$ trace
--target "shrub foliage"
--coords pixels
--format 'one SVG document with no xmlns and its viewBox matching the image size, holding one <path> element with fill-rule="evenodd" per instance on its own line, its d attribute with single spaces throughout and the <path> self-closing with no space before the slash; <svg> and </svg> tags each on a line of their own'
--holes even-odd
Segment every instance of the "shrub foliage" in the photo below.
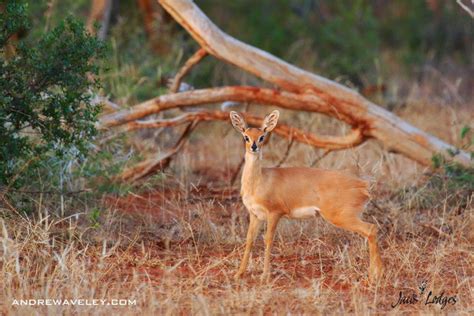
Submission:
<svg viewBox="0 0 474 316">
<path fill-rule="evenodd" d="M 93 78 L 98 71 L 97 61 L 103 52 L 103 45 L 96 39 L 86 33 L 82 24 L 70 17 L 60 23 L 52 30 L 44 34 L 37 41 L 29 41 L 27 37 L 16 43 L 11 40 L 13 36 L 28 29 L 27 5 L 18 1 L 7 1 L 0 13 L 0 185 L 21 185 L 42 162 L 47 155 L 78 157 L 87 153 L 89 141 L 96 133 L 94 125 L 99 109 L 91 103 L 91 90 L 99 84 Z M 12 45 L 16 45 L 14 54 L 10 56 L 8 50 Z"/>
</svg>

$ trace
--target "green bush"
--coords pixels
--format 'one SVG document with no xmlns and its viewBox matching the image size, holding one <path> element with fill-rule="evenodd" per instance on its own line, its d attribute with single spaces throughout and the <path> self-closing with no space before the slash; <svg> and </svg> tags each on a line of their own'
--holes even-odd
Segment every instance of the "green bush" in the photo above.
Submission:
<svg viewBox="0 0 474 316">
<path fill-rule="evenodd" d="M 444 170 L 445 179 L 448 185 L 455 188 L 464 187 L 471 191 L 474 190 L 474 136 L 470 127 L 465 125 L 461 130 L 460 134 L 460 138 L 463 143 L 460 148 L 469 154 L 473 165 L 465 167 L 457 163 L 445 159 L 443 155 L 437 154 L 432 157 L 433 168 Z M 453 157 L 459 154 L 459 150 L 457 148 L 456 151 L 449 150 L 448 154 Z"/>
<path fill-rule="evenodd" d="M 28 28 L 27 4 L 17 1 L 8 1 L 0 13 L 0 185 L 19 186 L 30 180 L 32 175 L 52 156 L 59 158 L 76 158 L 85 155 L 89 149 L 89 143 L 96 133 L 95 124 L 99 108 L 92 105 L 90 91 L 99 85 L 97 81 L 92 79 L 98 72 L 97 60 L 103 54 L 103 44 L 86 33 L 82 24 L 70 17 L 63 21 L 51 31 L 46 33 L 38 40 L 32 41 L 27 38 L 20 41 L 16 46 L 15 55 L 8 57 L 6 52 L 8 39 L 21 30 Z"/>
</svg>

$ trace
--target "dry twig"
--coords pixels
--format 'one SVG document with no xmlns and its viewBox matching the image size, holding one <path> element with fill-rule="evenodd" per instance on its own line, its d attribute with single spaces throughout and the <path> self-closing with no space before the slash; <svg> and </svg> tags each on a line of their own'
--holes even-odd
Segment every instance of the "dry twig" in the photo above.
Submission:
<svg viewBox="0 0 474 316">
<path fill-rule="evenodd" d="M 204 49 L 200 48 L 198 51 L 189 58 L 183 66 L 174 77 L 172 84 L 170 88 L 170 93 L 175 93 L 179 92 L 179 88 L 182 80 L 190 70 L 204 58 L 207 54 L 207 53 Z"/>
<path fill-rule="evenodd" d="M 160 170 L 164 169 L 170 164 L 172 159 L 177 152 L 179 152 L 185 143 L 189 136 L 199 123 L 198 121 L 194 121 L 189 124 L 183 132 L 178 140 L 174 146 L 163 154 L 155 158 L 151 158 L 141 162 L 131 167 L 126 169 L 117 177 L 120 181 L 135 182 L 153 174 Z"/>
<path fill-rule="evenodd" d="M 471 10 L 468 5 L 464 4 L 462 0 L 457 0 L 458 5 L 472 17 L 470 18 L 474 18 L 474 11 Z M 471 0 L 471 5 L 474 5 L 474 0 Z"/>
<path fill-rule="evenodd" d="M 287 148 L 284 155 L 283 156 L 280 160 L 276 165 L 276 167 L 280 167 L 287 159 L 289 155 L 291 149 L 294 143 L 294 141 L 293 134 L 291 134 Z"/>
</svg>

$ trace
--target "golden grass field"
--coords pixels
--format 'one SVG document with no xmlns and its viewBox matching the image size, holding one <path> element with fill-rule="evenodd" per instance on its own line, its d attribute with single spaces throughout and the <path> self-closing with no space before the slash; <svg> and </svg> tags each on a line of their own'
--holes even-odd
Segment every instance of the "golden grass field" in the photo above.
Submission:
<svg viewBox="0 0 474 316">
<path fill-rule="evenodd" d="M 379 241 L 386 272 L 379 284 L 370 287 L 367 275 L 368 251 L 366 242 L 359 236 L 334 227 L 322 219 L 299 221 L 283 220 L 279 225 L 272 254 L 272 281 L 266 285 L 258 282 L 263 266 L 263 243 L 261 235 L 257 240 L 247 274 L 238 282 L 232 280 L 243 252 L 248 216 L 239 198 L 239 180 L 231 186 L 230 179 L 243 154 L 240 137 L 226 124 L 202 124 L 164 175 L 124 196 L 104 195 L 99 202 L 101 212 L 98 223 L 92 225 L 87 213 L 93 209 L 71 202 L 65 219 L 50 214 L 48 194 L 34 197 L 37 210 L 32 217 L 24 217 L 6 206 L 0 218 L 0 304 L 0 313 L 8 315 L 108 315 L 245 314 L 252 315 L 275 314 L 336 315 L 399 314 L 447 314 L 466 315 L 474 313 L 473 244 L 473 191 L 450 189 L 437 175 L 407 159 L 387 152 L 376 142 L 371 141 L 356 149 L 332 153 L 318 163 L 321 168 L 350 169 L 371 180 L 373 201 L 364 213 L 365 218 L 379 227 Z M 399 115 L 415 125 L 451 143 L 458 143 L 459 128 L 474 121 L 473 106 L 451 106 L 426 100 L 422 91 L 414 90 L 405 107 L 395 110 Z M 133 306 L 17 306 L 13 300 L 32 299 L 124 299 L 136 301 Z M 281 120 L 323 134 L 342 133 L 344 127 L 320 116 L 283 112 Z M 296 144 L 284 165 L 308 165 L 318 154 L 313 148 Z M 263 155 L 267 165 L 274 165 L 285 152 L 287 142 L 274 136 Z M 393 306 L 402 291 L 404 296 L 418 295 L 422 281 L 426 281 L 426 291 L 417 303 Z M 429 291 L 433 295 L 445 297 L 437 303 L 425 304 Z"/>
</svg>

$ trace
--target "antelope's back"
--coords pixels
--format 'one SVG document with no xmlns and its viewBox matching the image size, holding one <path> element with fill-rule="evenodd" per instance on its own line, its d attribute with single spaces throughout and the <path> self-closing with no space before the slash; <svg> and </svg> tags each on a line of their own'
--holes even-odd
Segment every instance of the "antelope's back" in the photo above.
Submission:
<svg viewBox="0 0 474 316">
<path fill-rule="evenodd" d="M 261 187 L 264 187 L 263 195 L 271 195 L 273 198 L 272 204 L 278 204 L 273 206 L 287 209 L 291 209 L 311 205 L 317 205 L 321 210 L 326 209 L 341 209 L 362 210 L 370 198 L 368 182 L 361 179 L 344 171 L 328 170 L 313 168 L 269 168 L 263 170 L 263 178 L 266 183 Z"/>
</svg>

